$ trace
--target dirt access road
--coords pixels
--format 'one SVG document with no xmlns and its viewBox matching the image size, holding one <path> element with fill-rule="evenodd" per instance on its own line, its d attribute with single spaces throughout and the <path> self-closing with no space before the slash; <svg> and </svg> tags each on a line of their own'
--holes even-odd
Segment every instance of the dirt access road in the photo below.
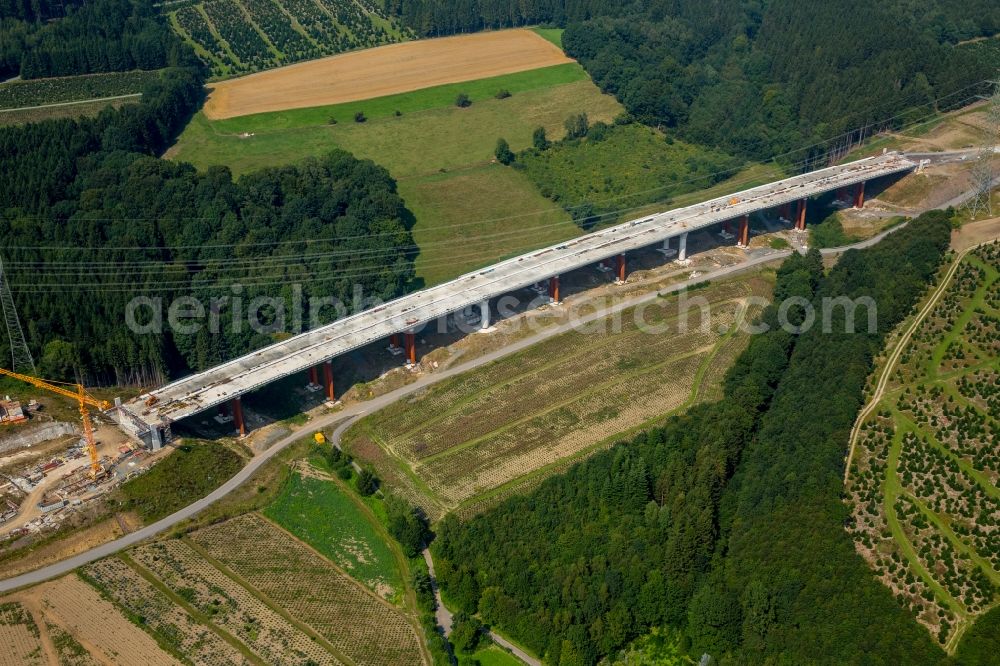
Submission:
<svg viewBox="0 0 1000 666">
<path fill-rule="evenodd" d="M 296 64 L 218 83 L 212 86 L 203 110 L 208 119 L 217 120 L 257 113 L 311 107 L 363 100 L 445 84 L 467 81 L 573 62 L 560 48 L 530 30 L 514 29 L 400 43 L 341 54 L 321 59 Z"/>
<path fill-rule="evenodd" d="M 785 250 L 759 256 L 738 264 L 721 268 L 662 290 L 649 292 L 596 311 L 578 321 L 551 327 L 463 364 L 458 364 L 443 371 L 422 376 L 416 381 L 365 402 L 353 403 L 340 411 L 315 419 L 309 423 L 309 430 L 320 430 L 339 423 L 332 438 L 337 445 L 342 434 L 353 421 L 432 384 L 517 352 L 546 338 L 566 332 L 576 325 L 582 325 L 687 288 L 697 283 L 735 275 L 762 265 L 782 260 L 791 254 L 794 250 Z M 171 515 L 122 537 L 61 561 L 24 574 L 0 580 L 0 592 L 5 592 L 44 581 L 64 574 L 76 568 L 120 551 L 163 532 L 192 517 L 228 494 L 251 478 L 255 472 L 275 455 L 304 436 L 300 430 L 274 443 L 265 451 L 253 457 L 245 467 L 214 491 Z M 907 226 L 903 224 L 887 230 L 865 241 L 842 247 L 821 250 L 825 256 L 838 255 L 849 249 L 859 249 L 873 245 L 886 236 Z"/>
</svg>

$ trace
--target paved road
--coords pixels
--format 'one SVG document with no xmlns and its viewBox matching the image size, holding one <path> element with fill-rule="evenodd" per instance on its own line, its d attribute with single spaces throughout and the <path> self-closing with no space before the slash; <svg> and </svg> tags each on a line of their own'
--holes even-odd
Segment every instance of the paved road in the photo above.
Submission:
<svg viewBox="0 0 1000 666">
<path fill-rule="evenodd" d="M 659 296 L 680 291 L 696 283 L 729 277 L 787 257 L 794 250 L 782 250 L 756 255 L 742 263 L 708 272 L 695 279 L 682 282 L 661 291 L 638 295 L 581 317 L 575 321 L 548 327 L 544 330 L 477 358 L 439 372 L 425 374 L 412 383 L 365 402 L 352 404 L 340 411 L 314 419 L 307 428 L 291 434 L 256 456 L 233 477 L 205 497 L 158 521 L 117 539 L 61 561 L 21 575 L 0 581 L 0 592 L 38 583 L 68 573 L 74 569 L 132 546 L 142 541 L 155 536 L 187 520 L 227 495 L 248 480 L 258 469 L 286 447 L 306 436 L 308 432 L 325 428 L 339 422 L 332 439 L 339 444 L 340 435 L 357 419 L 387 406 L 406 396 L 438 382 L 520 351 L 548 338 L 639 305 L 655 301 Z M 867 247 L 905 226 L 901 224 L 870 239 L 852 245 L 821 250 L 824 255 L 835 255 L 850 249 Z"/>
<path fill-rule="evenodd" d="M 453 616 L 443 603 L 438 586 L 432 557 L 428 548 L 423 551 L 424 560 L 427 564 L 432 586 L 437 603 L 436 616 L 438 625 L 442 628 L 446 637 L 450 636 L 453 622 Z M 496 632 L 490 631 L 489 636 L 495 643 L 509 651 L 528 666 L 543 666 L 539 660 L 531 656 Z"/>
<path fill-rule="evenodd" d="M 695 283 L 734 275 L 785 257 L 792 253 L 788 250 L 759 256 L 737 265 L 719 269 L 661 291 L 639 295 L 581 317 L 577 321 L 549 327 L 542 331 L 465 363 L 454 366 L 442 371 L 423 375 L 414 382 L 365 402 L 352 404 L 340 411 L 314 419 L 307 427 L 276 442 L 264 452 L 256 456 L 238 473 L 207 496 L 160 520 L 136 531 L 88 551 L 28 573 L 0 581 L 0 592 L 38 583 L 64 574 L 76 568 L 129 547 L 165 531 L 191 518 L 240 486 L 277 453 L 314 430 L 322 429 L 342 421 L 334 431 L 333 440 L 338 443 L 341 435 L 354 420 L 391 404 L 403 397 L 435 383 L 522 350 L 552 336 L 566 332 L 576 326 L 592 322 L 643 303 L 655 301 L 660 295 L 679 291 Z"/>
</svg>

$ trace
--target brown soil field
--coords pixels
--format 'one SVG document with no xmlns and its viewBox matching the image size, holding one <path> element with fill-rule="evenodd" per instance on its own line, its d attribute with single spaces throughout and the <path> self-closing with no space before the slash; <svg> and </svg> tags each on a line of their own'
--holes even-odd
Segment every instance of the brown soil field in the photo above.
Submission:
<svg viewBox="0 0 1000 666">
<path fill-rule="evenodd" d="M 951 247 L 957 252 L 989 240 L 1000 239 L 1000 217 L 967 223 L 960 228 L 952 232 Z"/>
<path fill-rule="evenodd" d="M 136 664 L 144 664 L 152 666 L 179 666 L 179 662 L 160 648 L 155 640 L 123 616 L 112 603 L 102 598 L 99 592 L 72 574 L 57 580 L 19 592 L 12 598 L 44 616 L 45 620 L 69 632 L 75 640 L 102 663 L 129 666 Z"/>
<path fill-rule="evenodd" d="M 559 48 L 530 30 L 515 29 L 400 43 L 342 54 L 271 70 L 215 84 L 211 89 L 203 111 L 209 119 L 222 119 L 257 113 L 358 101 L 450 83 L 455 83 L 572 62 Z"/>
</svg>

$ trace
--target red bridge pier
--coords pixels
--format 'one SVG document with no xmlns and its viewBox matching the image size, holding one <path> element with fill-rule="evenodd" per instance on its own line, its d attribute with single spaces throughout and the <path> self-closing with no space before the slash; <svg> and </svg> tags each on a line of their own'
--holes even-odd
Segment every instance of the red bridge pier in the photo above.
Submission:
<svg viewBox="0 0 1000 666">
<path fill-rule="evenodd" d="M 332 368 L 332 361 L 328 360 L 323 363 L 325 393 L 328 400 L 333 402 L 335 399 L 335 395 L 334 382 Z"/>
<path fill-rule="evenodd" d="M 242 410 L 242 404 L 241 397 L 237 396 L 231 400 L 231 405 L 232 415 L 240 437 L 244 437 L 246 433 L 245 423 Z"/>
<path fill-rule="evenodd" d="M 807 199 L 798 200 L 795 221 L 795 229 L 799 231 L 805 231 L 806 227 Z"/>
<path fill-rule="evenodd" d="M 407 363 L 410 367 L 416 365 L 416 358 L 415 335 L 411 330 L 404 333 L 405 355 L 407 359 Z"/>
</svg>

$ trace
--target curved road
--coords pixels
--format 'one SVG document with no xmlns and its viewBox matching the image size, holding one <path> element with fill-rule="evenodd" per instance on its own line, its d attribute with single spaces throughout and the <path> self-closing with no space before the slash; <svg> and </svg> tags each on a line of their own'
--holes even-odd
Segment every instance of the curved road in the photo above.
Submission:
<svg viewBox="0 0 1000 666">
<path fill-rule="evenodd" d="M 353 404 L 338 412 L 317 418 L 309 423 L 308 430 L 318 430 L 343 420 L 334 433 L 333 440 L 339 443 L 340 436 L 352 422 L 364 415 L 378 410 L 408 395 L 435 383 L 522 350 L 550 337 L 569 331 L 576 327 L 655 300 L 661 296 L 680 291 L 696 283 L 732 276 L 751 269 L 789 256 L 793 249 L 763 254 L 749 259 L 745 262 L 706 273 L 693 280 L 684 281 L 666 289 L 636 296 L 559 326 L 554 326 L 470 361 L 438 372 L 421 376 L 417 381 L 365 402 Z M 256 456 L 235 475 L 209 494 L 178 511 L 136 531 L 82 553 L 42 568 L 0 581 L 0 593 L 45 581 L 67 573 L 76 568 L 120 551 L 161 533 L 187 520 L 227 495 L 248 480 L 258 469 L 286 447 L 306 436 L 300 430 L 280 440 L 264 452 Z M 864 241 L 847 246 L 822 250 L 824 255 L 835 255 L 851 249 L 860 249 L 871 245 L 906 225 L 901 224 Z"/>
</svg>

